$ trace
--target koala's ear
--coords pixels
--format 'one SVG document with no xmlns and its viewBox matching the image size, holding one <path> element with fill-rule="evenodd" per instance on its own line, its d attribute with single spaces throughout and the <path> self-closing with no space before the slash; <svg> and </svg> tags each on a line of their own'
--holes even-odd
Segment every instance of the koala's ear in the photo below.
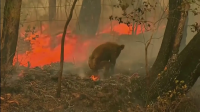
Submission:
<svg viewBox="0 0 200 112">
<path fill-rule="evenodd" d="M 123 45 L 120 45 L 120 49 L 123 50 L 125 46 L 126 45 L 121 44 Z"/>
</svg>

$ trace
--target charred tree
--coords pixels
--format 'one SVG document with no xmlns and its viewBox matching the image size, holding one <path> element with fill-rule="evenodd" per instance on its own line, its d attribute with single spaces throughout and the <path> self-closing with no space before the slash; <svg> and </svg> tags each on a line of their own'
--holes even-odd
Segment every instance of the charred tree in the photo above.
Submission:
<svg viewBox="0 0 200 112">
<path fill-rule="evenodd" d="M 0 8 L 1 12 L 2 12 L 5 10 L 3 9 L 5 4 L 5 0 L 1 0 L 1 4 L 0 2 L 1 6 L 1 10 Z M 2 17 L 4 15 L 1 15 L 1 19 Z"/>
<path fill-rule="evenodd" d="M 51 23 L 53 19 L 54 20 L 56 16 L 56 0 L 49 0 L 49 20 Z"/>
<path fill-rule="evenodd" d="M 77 0 L 74 0 L 73 4 L 71 8 L 69 16 L 65 24 L 63 33 L 61 41 L 61 52 L 60 56 L 61 54 L 60 59 L 60 69 L 58 73 L 58 81 L 57 92 L 56 97 L 58 97 L 59 99 L 61 92 L 61 86 L 62 74 L 63 70 L 64 56 L 64 46 L 65 38 L 67 30 L 67 28 L 69 24 L 69 23 L 71 20 L 73 15 L 73 11 L 75 7 Z"/>
<path fill-rule="evenodd" d="M 178 55 L 181 42 L 183 35 L 185 24 L 186 21 L 188 16 L 188 12 L 190 5 L 189 3 L 185 3 L 185 4 L 180 5 L 182 6 L 178 6 L 181 7 L 177 9 L 181 11 L 180 14 L 181 12 L 181 17 L 178 23 L 178 27 L 175 38 L 173 45 L 172 53 L 172 57 L 174 55 Z"/>
<path fill-rule="evenodd" d="M 174 90 L 176 88 L 176 84 L 175 82 L 176 80 L 181 81 L 185 81 L 183 82 L 187 85 L 187 89 L 184 91 L 181 92 L 187 92 L 194 84 L 200 75 L 200 49 L 199 45 L 200 41 L 200 32 L 198 32 L 189 43 L 178 56 L 173 56 L 169 61 L 167 68 L 159 74 L 157 78 L 151 87 L 148 93 L 148 99 L 150 100 L 154 100 L 160 95 L 161 95 L 166 92 Z"/>
<path fill-rule="evenodd" d="M 50 40 L 51 46 L 51 48 L 53 48 L 57 45 L 56 44 L 55 42 L 56 42 L 52 34 L 53 30 L 53 20 L 55 20 L 56 16 L 56 0 L 49 0 L 49 24 L 50 28 L 49 26 L 49 32 L 51 36 L 51 42 Z"/>
<path fill-rule="evenodd" d="M 184 28 L 182 41 L 179 49 L 179 52 L 183 50 L 186 46 L 186 42 L 187 32 L 188 18 L 189 17 L 187 17 Z"/>
<path fill-rule="evenodd" d="M 199 63 L 200 55 L 200 47 L 198 46 L 198 42 L 200 42 L 200 32 L 197 33 L 193 39 L 183 51 L 178 55 L 180 44 L 183 36 L 183 32 L 185 23 L 188 16 L 188 12 L 190 5 L 187 3 L 179 5 L 177 10 L 176 8 L 174 11 L 176 10 L 180 11 L 176 14 L 180 15 L 180 17 L 178 21 L 177 20 L 178 25 L 175 36 L 171 39 L 171 44 L 173 45 L 168 47 L 170 47 L 169 57 L 164 57 L 168 60 L 165 67 L 157 74 L 150 74 L 152 79 L 153 76 L 154 78 L 155 76 L 156 80 L 152 81 L 147 94 L 148 101 L 150 101 L 154 100 L 160 95 L 162 96 L 165 92 L 172 91 L 176 89 L 176 85 L 175 81 L 178 80 L 183 80 L 188 87 L 187 90 L 191 88 L 194 84 L 199 76 L 198 72 L 200 61 Z M 163 40 L 163 44 L 167 43 L 167 40 L 165 43 Z M 171 29 L 165 29 L 167 30 L 165 31 L 169 30 Z M 187 69 L 184 67 L 188 67 Z M 159 57 L 160 56 L 156 57 L 159 58 Z M 193 56 L 190 55 L 195 55 Z"/>
<path fill-rule="evenodd" d="M 101 0 L 83 0 L 82 5 L 79 16 L 76 29 L 75 33 L 81 35 L 85 35 L 94 36 L 96 33 L 98 29 L 99 22 L 101 11 Z"/>
<path fill-rule="evenodd" d="M 175 37 L 177 32 L 176 32 L 178 28 L 180 17 L 181 19 L 181 11 L 176 8 L 179 7 L 180 7 L 183 0 L 177 0 L 175 3 L 174 0 L 169 0 L 169 13 L 168 20 L 165 31 L 163 40 L 162 41 L 161 47 L 159 51 L 158 55 L 152 67 L 149 72 L 148 82 L 153 82 L 159 73 L 164 70 L 164 69 L 167 64 L 168 60 L 172 55 L 173 43 L 174 45 Z"/>
<path fill-rule="evenodd" d="M 14 56 L 15 56 L 16 49 L 18 37 L 19 24 L 20 20 L 20 15 L 22 0 L 13 0 L 15 1 L 6 0 L 5 3 L 4 9 L 3 24 L 2 34 L 1 41 L 1 65 L 6 65 L 4 64 L 12 65 Z"/>
</svg>

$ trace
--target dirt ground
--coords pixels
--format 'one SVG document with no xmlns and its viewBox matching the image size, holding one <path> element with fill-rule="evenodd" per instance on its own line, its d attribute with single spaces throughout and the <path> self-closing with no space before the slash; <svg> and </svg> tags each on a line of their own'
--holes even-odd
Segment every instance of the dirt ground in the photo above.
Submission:
<svg viewBox="0 0 200 112">
<path fill-rule="evenodd" d="M 80 75 L 68 72 L 63 72 L 62 85 L 62 91 L 61 98 L 56 98 L 57 78 L 55 75 L 56 68 L 52 66 L 47 66 L 42 69 L 37 67 L 32 69 L 28 68 L 20 68 L 24 70 L 16 73 L 17 75 L 11 77 L 7 82 L 6 87 L 2 88 L 1 97 L 1 111 L 4 112 L 66 112 L 146 112 L 157 112 L 153 108 L 156 106 L 144 106 L 145 103 L 139 100 L 137 95 L 134 94 L 135 90 L 139 87 L 138 83 L 132 83 L 139 80 L 141 76 L 136 73 L 122 74 L 117 74 L 107 79 L 101 79 L 97 81 L 90 80 L 90 76 L 81 77 Z M 190 103 L 194 106 L 192 108 L 199 107 L 194 103 Z M 197 108 L 196 110 L 190 112 L 200 112 Z M 190 99 L 189 101 L 194 101 Z"/>
</svg>

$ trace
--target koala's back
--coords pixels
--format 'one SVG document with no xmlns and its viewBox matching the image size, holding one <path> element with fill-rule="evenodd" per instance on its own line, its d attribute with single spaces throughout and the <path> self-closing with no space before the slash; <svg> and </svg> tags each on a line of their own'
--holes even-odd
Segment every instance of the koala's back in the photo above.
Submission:
<svg viewBox="0 0 200 112">
<path fill-rule="evenodd" d="M 117 53 L 117 49 L 118 49 L 120 45 L 116 44 L 118 43 L 111 42 L 107 42 L 103 44 L 102 44 L 95 48 L 92 54 L 93 59 L 94 58 L 107 59 L 109 60 L 111 57 L 110 56 L 114 54 L 116 51 Z"/>
</svg>

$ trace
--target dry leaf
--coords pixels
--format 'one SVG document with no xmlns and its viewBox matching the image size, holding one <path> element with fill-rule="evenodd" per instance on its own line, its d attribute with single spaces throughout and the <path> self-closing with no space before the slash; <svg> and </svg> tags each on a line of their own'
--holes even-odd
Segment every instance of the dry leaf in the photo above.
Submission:
<svg viewBox="0 0 200 112">
<path fill-rule="evenodd" d="M 9 93 L 7 95 L 6 93 L 6 98 L 8 101 L 11 97 L 11 94 Z"/>
<path fill-rule="evenodd" d="M 18 105 L 20 104 L 16 101 L 7 101 L 7 103 L 16 103 Z"/>
<path fill-rule="evenodd" d="M 167 69 L 167 67 L 165 67 L 164 70 L 165 72 Z"/>
<path fill-rule="evenodd" d="M 79 98 L 80 96 L 80 94 L 76 93 L 72 93 L 73 96 L 75 96 L 75 98 Z"/>
<path fill-rule="evenodd" d="M 2 97 L 0 97 L 1 100 L 6 100 Z"/>
</svg>

